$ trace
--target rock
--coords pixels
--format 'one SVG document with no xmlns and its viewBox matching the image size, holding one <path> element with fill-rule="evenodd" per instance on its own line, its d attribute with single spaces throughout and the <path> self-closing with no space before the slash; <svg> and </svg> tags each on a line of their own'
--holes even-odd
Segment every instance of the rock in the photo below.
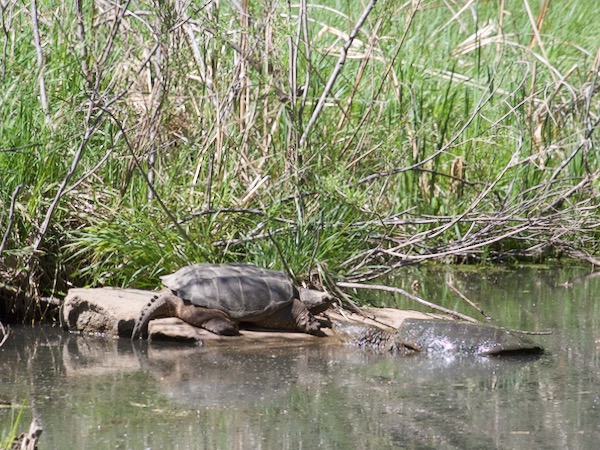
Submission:
<svg viewBox="0 0 600 450">
<path fill-rule="evenodd" d="M 444 315 L 389 308 L 364 308 L 360 314 L 334 309 L 326 310 L 319 319 L 334 324 L 333 328 L 323 327 L 324 336 L 316 336 L 300 332 L 247 329 L 241 328 L 239 336 L 221 336 L 191 325 L 177 318 L 154 319 L 148 323 L 148 337 L 152 340 L 186 341 L 207 346 L 242 346 L 246 349 L 304 345 L 324 345 L 345 343 L 369 350 L 386 350 L 390 341 L 393 345 L 389 348 L 398 348 L 397 341 L 407 348 L 418 352 L 431 353 L 433 349 L 441 348 L 440 352 L 472 354 L 495 354 L 507 351 L 543 351 L 542 347 L 522 336 L 484 324 L 461 324 Z M 72 332 L 130 338 L 137 318 L 143 308 L 155 294 L 151 291 L 111 288 L 70 289 L 61 309 L 61 324 L 64 329 Z M 453 343 L 456 345 L 440 347 L 439 343 Z"/>
<path fill-rule="evenodd" d="M 334 322 L 333 327 L 335 334 L 352 346 L 363 349 L 400 355 L 405 355 L 417 353 L 454 355 L 478 355 L 482 356 L 497 355 L 539 355 L 543 352 L 543 348 L 521 333 L 515 332 L 486 324 L 447 320 L 406 318 L 398 328 L 387 330 L 382 327 L 356 322 Z"/>
<path fill-rule="evenodd" d="M 72 332 L 130 338 L 133 330 L 134 324 L 141 310 L 155 293 L 151 291 L 131 289 L 108 288 L 78 288 L 70 289 L 61 309 L 61 324 L 64 330 Z M 148 332 L 150 339 L 201 342 L 207 345 L 238 345 L 242 342 L 246 345 L 258 345 L 262 346 L 277 345 L 284 345 L 337 343 L 332 330 L 324 327 L 325 338 L 296 332 L 262 331 L 242 329 L 239 336 L 219 336 L 200 328 L 194 327 L 176 318 L 154 319 L 149 323 Z M 365 308 L 365 317 L 352 313 L 343 314 L 333 311 L 327 311 L 326 315 L 332 320 L 342 320 L 359 321 L 380 326 L 397 327 L 407 318 L 420 318 L 427 319 L 444 317 L 439 315 L 387 308 Z"/>
<path fill-rule="evenodd" d="M 61 309 L 60 318 L 63 329 L 74 332 L 97 334 L 111 336 L 130 337 L 136 320 L 142 308 L 147 304 L 153 293 L 148 291 L 133 289 L 124 289 L 105 287 L 93 289 L 78 288 L 70 289 Z"/>
</svg>

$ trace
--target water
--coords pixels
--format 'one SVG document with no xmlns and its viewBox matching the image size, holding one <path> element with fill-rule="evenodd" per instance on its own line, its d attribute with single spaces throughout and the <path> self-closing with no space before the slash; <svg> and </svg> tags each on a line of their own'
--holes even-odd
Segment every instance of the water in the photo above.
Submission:
<svg viewBox="0 0 600 450">
<path fill-rule="evenodd" d="M 600 440 L 600 370 L 600 277 L 587 276 L 585 269 L 568 268 L 558 269 L 525 268 L 512 270 L 443 271 L 428 269 L 406 271 L 393 282 L 407 289 L 418 280 L 422 297 L 443 302 L 445 306 L 469 311 L 445 285 L 449 281 L 496 319 L 495 323 L 518 329 L 553 330 L 552 336 L 534 336 L 548 351 L 540 358 L 428 357 L 394 358 L 331 345 L 314 347 L 253 349 L 210 349 L 170 344 L 152 344 L 70 335 L 52 327 L 26 328 L 13 327 L 10 339 L 0 350 L 0 403 L 26 404 L 23 429 L 33 415 L 41 418 L 44 426 L 40 449 L 326 449 L 446 448 L 517 449 L 528 448 L 592 449 Z M 372 302 L 414 307 L 398 298 L 370 294 Z M 16 408 L 0 407 L 0 434 Z"/>
</svg>

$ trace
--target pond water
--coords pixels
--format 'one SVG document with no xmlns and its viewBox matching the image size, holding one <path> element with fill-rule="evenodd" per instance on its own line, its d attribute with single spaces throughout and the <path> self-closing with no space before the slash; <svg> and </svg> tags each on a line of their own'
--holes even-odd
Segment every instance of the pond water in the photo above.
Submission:
<svg viewBox="0 0 600 450">
<path fill-rule="evenodd" d="M 600 435 L 600 276 L 589 275 L 589 269 L 573 268 L 537 268 L 458 270 L 423 269 L 403 271 L 392 283 L 407 289 L 419 282 L 419 296 L 468 313 L 468 306 L 446 287 L 449 282 L 491 315 L 497 325 L 532 331 L 553 330 L 553 335 L 532 336 L 548 350 L 540 358 L 519 358 L 435 356 L 398 357 L 379 355 L 334 345 L 254 350 L 216 349 L 161 343 L 151 344 L 71 335 L 51 327 L 12 327 L 10 338 L 0 350 L 0 413 L 0 435 L 20 405 L 25 404 L 22 428 L 26 428 L 32 416 L 40 417 L 45 428 L 40 441 L 40 449 L 349 449 L 446 449 L 597 448 Z M 397 297 L 369 294 L 371 302 L 414 309 L 414 305 Z"/>
</svg>

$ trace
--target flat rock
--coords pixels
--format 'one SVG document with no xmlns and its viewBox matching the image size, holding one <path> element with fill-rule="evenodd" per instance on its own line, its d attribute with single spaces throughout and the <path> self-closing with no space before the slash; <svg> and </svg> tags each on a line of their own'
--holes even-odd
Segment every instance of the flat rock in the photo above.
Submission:
<svg viewBox="0 0 600 450">
<path fill-rule="evenodd" d="M 88 334 L 99 334 L 107 336 L 130 338 L 137 318 L 141 310 L 156 292 L 133 289 L 106 288 L 80 288 L 70 289 L 61 310 L 61 325 L 66 331 Z M 191 341 L 215 346 L 227 345 L 259 346 L 263 347 L 289 345 L 321 345 L 339 342 L 332 330 L 324 327 L 325 337 L 316 337 L 305 333 L 255 330 L 240 330 L 240 336 L 219 336 L 200 328 L 194 327 L 176 318 L 150 320 L 148 328 L 149 339 L 158 340 Z M 449 318 L 441 315 L 389 308 L 364 308 L 364 315 L 333 311 L 327 311 L 326 318 L 331 321 L 339 320 L 365 323 L 381 327 L 398 328 L 404 319 L 411 318 L 416 319 Z"/>
<path fill-rule="evenodd" d="M 70 289 L 61 308 L 60 318 L 63 329 L 74 332 L 89 334 L 100 334 L 111 336 L 130 337 L 136 320 L 141 310 L 154 294 L 150 291 L 105 287 L 96 289 L 78 288 Z"/>
</svg>

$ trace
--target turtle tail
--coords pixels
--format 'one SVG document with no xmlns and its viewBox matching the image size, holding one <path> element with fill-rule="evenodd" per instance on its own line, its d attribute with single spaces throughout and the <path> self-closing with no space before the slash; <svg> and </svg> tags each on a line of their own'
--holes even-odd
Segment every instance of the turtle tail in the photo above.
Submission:
<svg viewBox="0 0 600 450">
<path fill-rule="evenodd" d="M 163 293 L 159 295 L 154 295 L 146 305 L 142 309 L 139 317 L 136 319 L 132 334 L 131 339 L 134 340 L 147 336 L 147 330 L 149 321 L 158 317 L 172 316 L 175 306 L 173 305 L 171 293 Z"/>
</svg>

